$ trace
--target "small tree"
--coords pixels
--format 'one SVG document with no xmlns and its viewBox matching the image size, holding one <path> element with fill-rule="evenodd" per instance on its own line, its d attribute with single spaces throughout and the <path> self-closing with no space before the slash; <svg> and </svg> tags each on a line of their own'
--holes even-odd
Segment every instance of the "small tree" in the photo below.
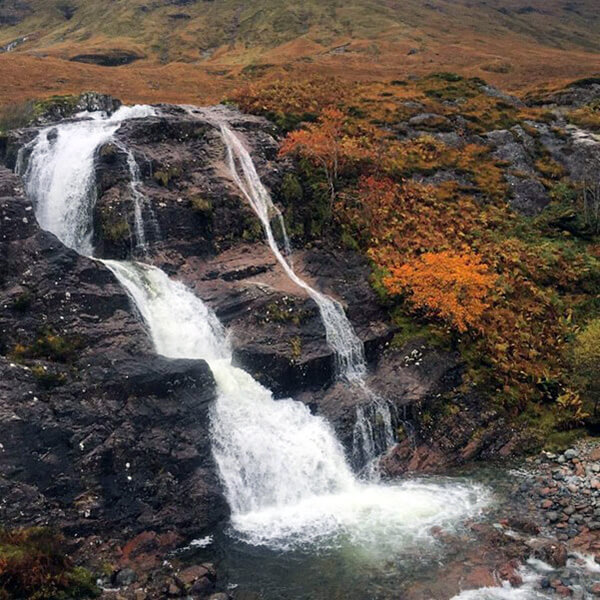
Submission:
<svg viewBox="0 0 600 600">
<path fill-rule="evenodd" d="M 345 128 L 346 114 L 335 108 L 328 108 L 323 111 L 317 123 L 311 123 L 306 128 L 292 132 L 283 141 L 280 151 L 280 156 L 292 154 L 304 157 L 316 165 L 322 168 L 328 185 L 331 204 L 335 201 L 338 179 L 343 169 L 353 162 L 365 156 L 366 150 L 361 147 L 361 140 L 345 134 Z"/>
<path fill-rule="evenodd" d="M 581 379 L 584 386 L 589 395 L 594 402 L 594 416 L 597 416 L 597 409 L 600 402 L 600 319 L 595 319 L 588 324 L 586 328 L 577 335 L 574 346 L 574 369 Z"/>
<path fill-rule="evenodd" d="M 413 306 L 430 314 L 440 317 L 457 330 L 463 332 L 469 329 L 482 330 L 482 315 L 489 306 L 488 299 L 497 277 L 489 272 L 487 265 L 483 264 L 477 255 L 471 252 L 459 254 L 444 251 L 424 254 L 411 263 L 407 263 L 399 267 L 392 267 L 390 276 L 384 278 L 383 282 L 388 291 L 393 294 L 408 293 Z"/>
</svg>

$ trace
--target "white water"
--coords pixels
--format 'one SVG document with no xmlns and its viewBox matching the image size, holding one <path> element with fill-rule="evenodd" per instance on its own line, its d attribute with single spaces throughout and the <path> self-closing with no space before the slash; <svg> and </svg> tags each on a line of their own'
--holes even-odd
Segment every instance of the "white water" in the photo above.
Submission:
<svg viewBox="0 0 600 600">
<path fill-rule="evenodd" d="M 327 342 L 336 355 L 338 377 L 351 381 L 363 380 L 366 370 L 363 344 L 356 334 L 340 303 L 311 287 L 297 275 L 280 250 L 271 228 L 271 216 L 278 213 L 282 232 L 285 228 L 280 213 L 276 212 L 270 195 L 260 180 L 250 155 L 240 140 L 227 124 L 220 123 L 222 137 L 227 148 L 228 164 L 232 176 L 237 186 L 248 201 L 262 223 L 270 249 L 289 278 L 297 285 L 306 291 L 318 306 L 326 332 Z M 241 169 L 241 176 L 237 171 L 236 160 Z"/>
<path fill-rule="evenodd" d="M 37 219 L 41 227 L 53 233 L 67 246 L 85 255 L 93 254 L 92 239 L 93 234 L 92 217 L 96 196 L 93 162 L 96 148 L 109 141 L 124 120 L 143 117 L 155 114 L 154 109 L 148 106 L 122 107 L 109 117 L 99 113 L 92 113 L 90 119 L 64 123 L 42 129 L 38 135 L 20 154 L 17 164 L 17 172 L 23 177 L 27 194 L 34 204 Z M 27 163 L 27 170 L 23 172 L 24 150 L 33 147 Z"/>
<path fill-rule="evenodd" d="M 122 145 L 122 150 L 126 153 L 128 166 L 130 177 L 130 182 L 129 186 L 134 206 L 134 221 L 135 243 L 135 249 L 143 255 L 147 255 L 149 250 L 149 243 L 146 236 L 146 223 L 144 217 L 144 209 L 150 218 L 149 224 L 152 228 L 155 240 L 160 239 L 160 232 L 157 220 L 151 206 L 142 190 L 142 185 L 141 174 L 139 166 L 132 151 Z"/>
<path fill-rule="evenodd" d="M 188 289 L 155 267 L 133 262 L 104 261 L 128 292 L 148 328 L 157 352 L 171 358 L 202 358 L 208 362 L 216 380 L 218 397 L 211 410 L 211 436 L 214 454 L 232 511 L 232 527 L 246 541 L 282 549 L 317 543 L 321 546 L 348 544 L 375 557 L 418 547 L 421 552 L 435 543 L 429 532 L 431 526 L 453 527 L 482 508 L 488 500 L 486 490 L 474 485 L 408 482 L 398 485 L 365 484 L 355 478 L 330 425 L 324 419 L 312 415 L 305 405 L 291 400 L 275 401 L 271 393 L 247 373 L 233 366 L 226 332 L 213 312 Z M 81 253 L 90 252 L 90 207 L 93 200 L 93 157 L 95 148 L 115 133 L 119 120 L 101 119 L 58 125 L 56 140 L 47 140 L 47 129 L 37 138 L 24 178 L 28 191 L 34 199 L 39 222 Z M 356 356 L 347 355 L 348 378 L 355 375 Z M 333 302 L 311 289 L 324 305 L 340 316 Z M 335 343 L 341 345 L 347 330 L 335 330 Z M 280 257 L 293 277 L 297 277 L 285 260 Z"/>
<path fill-rule="evenodd" d="M 217 384 L 218 396 L 211 417 L 213 452 L 226 488 L 228 501 L 232 510 L 232 525 L 242 537 L 251 543 L 284 548 L 318 542 L 322 545 L 349 543 L 377 552 L 403 549 L 408 543 L 434 543 L 427 530 L 434 524 L 450 525 L 482 508 L 487 496 L 481 488 L 459 485 L 445 486 L 415 482 L 398 485 L 378 485 L 362 483 L 355 478 L 344 456 L 344 452 L 331 427 L 324 419 L 312 415 L 305 405 L 290 399 L 275 401 L 270 392 L 245 372 L 233 366 L 226 333 L 213 312 L 183 284 L 170 279 L 159 269 L 138 263 L 105 262 L 129 292 L 148 327 L 157 352 L 171 358 L 203 358 L 209 363 Z"/>
<path fill-rule="evenodd" d="M 450 600 L 551 600 L 557 596 L 552 589 L 542 590 L 540 584 L 542 577 L 553 579 L 560 579 L 564 576 L 561 571 L 538 559 L 531 558 L 521 567 L 520 572 L 523 582 L 519 587 L 513 587 L 507 582 L 497 587 L 487 587 L 464 591 L 455 596 Z M 593 556 L 574 553 L 570 555 L 567 565 L 569 572 L 568 578 L 572 581 L 571 587 L 578 592 L 572 597 L 577 597 L 583 600 L 591 600 L 594 596 L 584 589 L 591 586 L 591 582 L 597 580 L 597 575 L 600 571 L 600 566 L 595 561 Z"/>
<path fill-rule="evenodd" d="M 315 289 L 297 275 L 291 261 L 291 247 L 281 211 L 273 204 L 270 194 L 262 183 L 250 154 L 239 137 L 229 126 L 221 110 L 212 108 L 204 109 L 186 105 L 181 107 L 192 116 L 199 115 L 218 126 L 227 151 L 227 163 L 232 179 L 259 219 L 263 227 L 269 247 L 286 274 L 294 283 L 307 292 L 317 305 L 325 328 L 327 342 L 336 357 L 336 376 L 352 386 L 354 393 L 367 401 L 363 404 L 357 404 L 353 434 L 352 460 L 355 466 L 363 470 L 363 475 L 378 478 L 377 462 L 379 457 L 396 442 L 390 404 L 372 392 L 364 382 L 367 371 L 363 344 L 356 334 L 340 303 Z M 272 225 L 274 218 L 283 239 L 283 253 L 279 247 Z"/>
<path fill-rule="evenodd" d="M 271 216 L 276 214 L 288 248 L 289 243 L 281 213 L 275 208 L 269 193 L 262 183 L 249 153 L 237 135 L 221 119 L 220 124 L 222 138 L 227 149 L 228 165 L 234 182 L 252 207 L 262 224 L 271 250 L 289 278 L 308 293 L 318 306 L 325 329 L 328 344 L 332 349 L 336 358 L 337 376 L 353 385 L 354 391 L 368 400 L 367 404 L 357 404 L 353 437 L 353 463 L 359 467 L 365 467 L 365 475 L 377 477 L 377 458 L 396 442 L 389 403 L 372 392 L 364 381 L 367 372 L 363 342 L 357 336 L 340 303 L 313 288 L 297 275 L 289 261 L 283 255 L 279 248 L 271 227 Z M 242 174 L 238 172 L 237 164 Z"/>
</svg>

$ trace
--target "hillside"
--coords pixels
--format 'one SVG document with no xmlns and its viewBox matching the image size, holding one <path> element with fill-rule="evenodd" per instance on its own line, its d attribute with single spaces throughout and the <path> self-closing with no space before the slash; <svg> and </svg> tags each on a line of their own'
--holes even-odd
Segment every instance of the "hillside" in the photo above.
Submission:
<svg viewBox="0 0 600 600">
<path fill-rule="evenodd" d="M 309 71 L 361 79 L 391 79 L 411 73 L 422 74 L 440 68 L 483 78 L 513 91 L 540 83 L 561 82 L 600 71 L 600 21 L 594 0 L 502 0 L 495 2 L 461 0 L 409 1 L 380 0 L 340 2 L 256 0 L 241 5 L 238 1 L 154 0 L 113 0 L 107 13 L 106 4 L 82 0 L 1 0 L 0 5 L 0 67 L 3 82 L 0 88 L 4 102 L 24 99 L 43 89 L 50 93 L 76 92 L 89 87 L 121 95 L 125 100 L 214 100 L 232 86 L 232 80 L 274 77 L 284 73 Z M 112 71 L 99 67 L 120 65 L 118 88 Z"/>
</svg>

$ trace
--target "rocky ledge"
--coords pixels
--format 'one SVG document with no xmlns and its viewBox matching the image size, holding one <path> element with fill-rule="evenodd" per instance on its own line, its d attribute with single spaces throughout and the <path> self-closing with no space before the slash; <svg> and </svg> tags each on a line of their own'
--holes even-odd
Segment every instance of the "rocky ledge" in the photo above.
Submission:
<svg viewBox="0 0 600 600">
<path fill-rule="evenodd" d="M 170 360 L 156 356 L 128 298 L 107 268 L 64 247 L 53 235 L 40 230 L 16 177 L 2 166 L 0 174 L 0 391 L 0 522 L 13 525 L 34 526 L 50 525 L 61 528 L 74 539 L 72 552 L 84 556 L 101 539 L 115 549 L 142 532 L 172 542 L 209 531 L 229 514 L 211 456 L 208 428 L 208 409 L 215 396 L 215 383 L 204 361 Z M 108 562 L 115 565 L 115 551 Z"/>
</svg>

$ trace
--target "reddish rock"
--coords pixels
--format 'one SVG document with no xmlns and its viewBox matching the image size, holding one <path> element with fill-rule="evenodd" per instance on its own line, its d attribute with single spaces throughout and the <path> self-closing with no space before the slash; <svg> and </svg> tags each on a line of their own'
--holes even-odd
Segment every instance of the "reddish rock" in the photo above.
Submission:
<svg viewBox="0 0 600 600">
<path fill-rule="evenodd" d="M 569 588 L 562 585 L 560 585 L 555 588 L 556 593 L 564 597 L 568 597 L 572 595 L 572 591 Z"/>
<path fill-rule="evenodd" d="M 496 585 L 496 581 L 492 572 L 488 567 L 480 566 L 475 566 L 466 576 L 464 580 L 466 588 L 471 588 L 492 587 Z"/>
<path fill-rule="evenodd" d="M 533 554 L 534 556 L 555 567 L 562 567 L 566 565 L 568 554 L 566 546 L 556 540 L 547 539 L 545 540 L 536 540 L 532 545 Z"/>
<path fill-rule="evenodd" d="M 209 571 L 204 566 L 198 565 L 194 565 L 183 570 L 178 574 L 178 578 L 186 587 L 191 585 L 197 580 L 208 575 Z"/>
<path fill-rule="evenodd" d="M 501 580 L 507 581 L 514 587 L 519 587 L 524 582 L 521 576 L 518 572 L 519 562 L 516 560 L 512 560 L 499 568 L 498 573 Z"/>
</svg>

